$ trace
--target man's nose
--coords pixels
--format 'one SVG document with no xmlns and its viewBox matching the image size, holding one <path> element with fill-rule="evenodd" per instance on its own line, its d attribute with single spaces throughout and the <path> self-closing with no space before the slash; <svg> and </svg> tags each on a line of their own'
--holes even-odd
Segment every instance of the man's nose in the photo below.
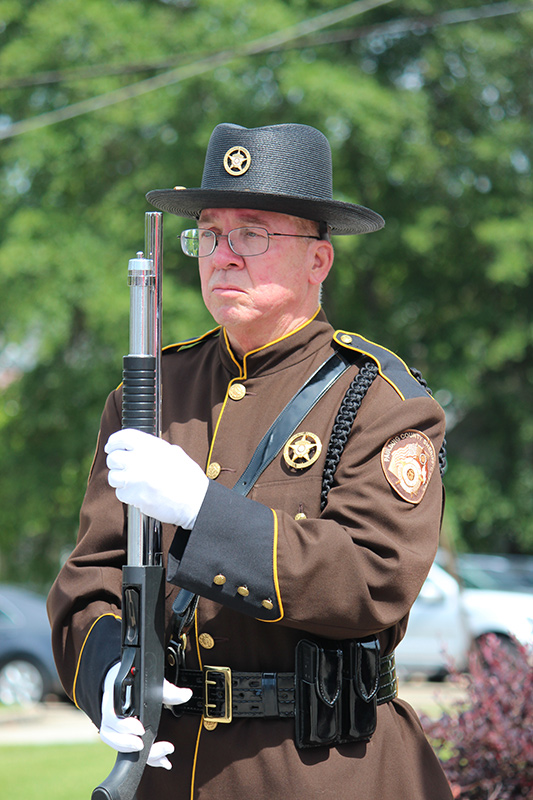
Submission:
<svg viewBox="0 0 533 800">
<path fill-rule="evenodd" d="M 244 264 L 243 256 L 236 255 L 229 245 L 228 236 L 226 235 L 217 235 L 217 244 L 211 257 L 213 267 L 219 269 L 241 268 Z"/>
</svg>

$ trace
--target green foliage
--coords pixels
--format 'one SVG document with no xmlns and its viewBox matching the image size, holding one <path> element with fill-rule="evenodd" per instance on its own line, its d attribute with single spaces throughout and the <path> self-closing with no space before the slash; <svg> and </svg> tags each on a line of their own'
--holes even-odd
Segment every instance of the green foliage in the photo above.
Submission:
<svg viewBox="0 0 533 800">
<path fill-rule="evenodd" d="M 0 9 L 0 71 L 3 83 L 0 128 L 123 89 L 175 67 L 191 65 L 189 77 L 160 89 L 3 140 L 0 150 L 0 276 L 5 290 L 0 294 L 0 502 L 2 509 L 0 577 L 46 585 L 57 571 L 62 551 L 71 546 L 105 395 L 120 381 L 121 357 L 127 347 L 127 261 L 143 244 L 144 194 L 151 188 L 199 184 L 207 139 L 217 122 L 231 121 L 250 126 L 292 121 L 314 125 L 329 135 L 333 150 L 335 197 L 368 205 L 386 216 L 386 229 L 372 236 L 337 238 L 335 268 L 325 287 L 325 307 L 334 325 L 356 330 L 398 352 L 408 363 L 421 369 L 448 414 L 447 532 L 462 548 L 533 551 L 533 426 L 530 420 L 533 381 L 531 269 L 533 244 L 531 162 L 531 12 L 392 33 L 383 26 L 390 21 L 434 13 L 434 4 L 417 0 L 387 4 L 292 44 L 253 56 L 242 56 L 243 45 L 339 7 L 336 2 L 269 2 L 267 16 L 259 0 L 168 0 L 162 3 L 139 0 L 9 0 Z M 184 221 L 165 218 L 165 342 L 197 335 L 212 325 L 200 299 L 194 266 L 179 254 L 176 239 Z M 203 59 L 222 50 L 226 54 L 215 66 L 198 68 Z M 443 13 L 463 8 L 457 0 L 449 0 Z"/>
</svg>

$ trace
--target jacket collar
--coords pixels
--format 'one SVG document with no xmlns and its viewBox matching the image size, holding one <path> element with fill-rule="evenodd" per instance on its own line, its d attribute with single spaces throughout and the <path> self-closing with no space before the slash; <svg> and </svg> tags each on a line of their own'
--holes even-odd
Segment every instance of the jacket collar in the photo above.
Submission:
<svg viewBox="0 0 533 800">
<path fill-rule="evenodd" d="M 268 374 L 278 370 L 280 366 L 289 367 L 308 358 L 332 341 L 333 331 L 323 310 L 319 307 L 316 316 L 294 331 L 257 349 L 245 354 L 242 360 L 233 353 L 226 331 L 222 329 L 219 341 L 219 351 L 221 360 L 225 368 L 232 374 L 243 379 L 260 374 Z"/>
</svg>

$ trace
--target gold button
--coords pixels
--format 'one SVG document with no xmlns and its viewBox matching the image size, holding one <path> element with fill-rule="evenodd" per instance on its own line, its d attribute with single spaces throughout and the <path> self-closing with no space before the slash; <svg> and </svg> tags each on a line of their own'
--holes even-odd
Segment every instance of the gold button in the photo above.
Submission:
<svg viewBox="0 0 533 800">
<path fill-rule="evenodd" d="M 226 576 L 220 573 L 214 577 L 213 582 L 214 583 L 220 586 L 225 584 L 226 580 Z"/>
<path fill-rule="evenodd" d="M 217 462 L 212 462 L 208 467 L 206 473 L 207 477 L 211 479 L 216 479 L 219 475 L 221 471 L 221 465 Z"/>
<path fill-rule="evenodd" d="M 242 585 L 238 587 L 237 591 L 241 596 L 245 597 L 249 596 L 249 590 L 246 585 Z"/>
<path fill-rule="evenodd" d="M 208 719 L 204 719 L 203 721 L 203 725 L 206 730 L 210 731 L 214 730 L 217 726 L 218 725 L 217 721 L 212 720 Z"/>
<path fill-rule="evenodd" d="M 307 515 L 305 513 L 301 512 L 300 512 L 296 514 L 294 518 L 296 521 L 300 520 L 307 519 Z"/>
<path fill-rule="evenodd" d="M 264 599 L 262 602 L 262 606 L 267 610 L 272 610 L 274 606 L 273 602 L 269 597 L 268 599 Z"/>
<path fill-rule="evenodd" d="M 347 344 L 351 344 L 352 342 L 352 337 L 346 334 L 344 334 L 340 336 L 340 340 L 344 343 Z"/>
<path fill-rule="evenodd" d="M 246 394 L 246 388 L 243 384 L 235 383 L 230 387 L 229 391 L 229 395 L 232 400 L 238 401 L 244 398 Z"/>
<path fill-rule="evenodd" d="M 211 649 L 215 646 L 215 642 L 213 638 L 210 634 L 206 633 L 201 633 L 198 638 L 199 643 L 202 648 L 207 649 Z"/>
</svg>

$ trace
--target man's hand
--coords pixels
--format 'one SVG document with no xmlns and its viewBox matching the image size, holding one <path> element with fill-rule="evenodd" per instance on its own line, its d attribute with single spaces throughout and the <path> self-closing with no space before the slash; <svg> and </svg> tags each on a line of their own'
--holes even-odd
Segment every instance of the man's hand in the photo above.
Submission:
<svg viewBox="0 0 533 800">
<path fill-rule="evenodd" d="M 117 497 L 121 502 L 138 507 L 144 514 L 160 521 L 180 526 L 185 529 L 192 529 L 208 488 L 209 479 L 198 465 L 178 446 L 146 433 L 132 429 L 123 429 L 111 435 L 104 449 L 107 454 L 107 465 L 109 469 L 108 482 L 116 491 Z"/>
<path fill-rule="evenodd" d="M 143 748 L 143 742 L 141 738 L 145 731 L 144 727 L 138 718 L 132 717 L 121 718 L 117 717 L 114 710 L 113 695 L 113 688 L 120 664 L 115 664 L 108 672 L 105 679 L 102 701 L 102 718 L 100 730 L 100 736 L 103 742 L 119 752 L 125 753 L 132 752 L 140 752 Z M 167 756 L 174 752 L 174 746 L 168 741 L 158 741 L 152 745 L 147 762 L 149 766 L 160 767 L 170 770 L 172 765 Z M 188 701 L 193 693 L 190 689 L 177 687 L 164 679 L 163 688 L 163 705 L 177 705 Z"/>
</svg>

